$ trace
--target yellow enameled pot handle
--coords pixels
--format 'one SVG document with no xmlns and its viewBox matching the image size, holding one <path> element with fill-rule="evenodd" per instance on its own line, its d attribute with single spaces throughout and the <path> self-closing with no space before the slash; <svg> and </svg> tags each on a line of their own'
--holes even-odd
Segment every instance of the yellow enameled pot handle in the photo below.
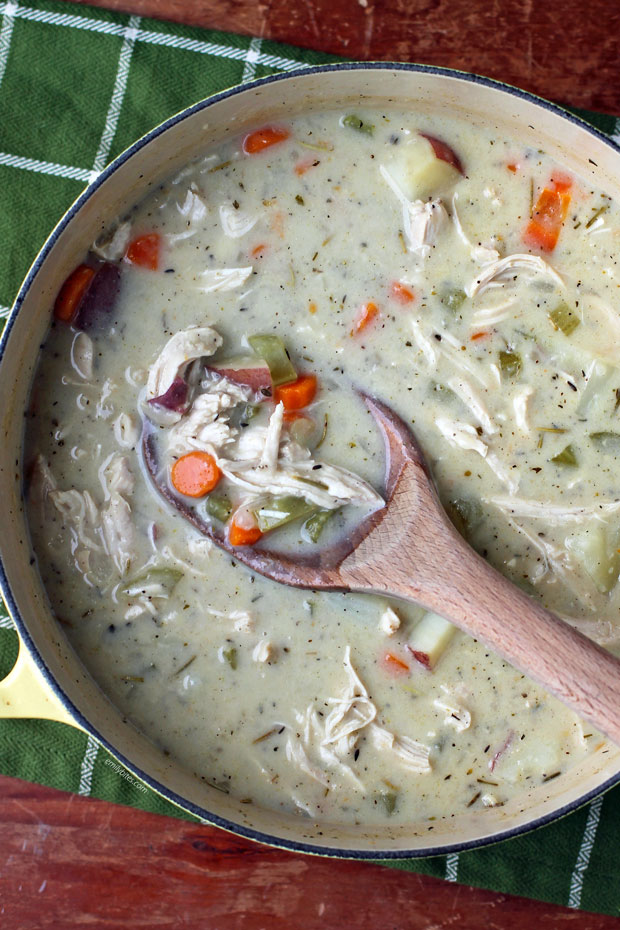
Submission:
<svg viewBox="0 0 620 930">
<path fill-rule="evenodd" d="M 36 666 L 20 637 L 18 658 L 11 671 L 0 683 L 0 718 L 31 718 L 51 720 L 68 724 L 79 729 L 83 729 L 67 710 L 53 692 Z"/>
</svg>

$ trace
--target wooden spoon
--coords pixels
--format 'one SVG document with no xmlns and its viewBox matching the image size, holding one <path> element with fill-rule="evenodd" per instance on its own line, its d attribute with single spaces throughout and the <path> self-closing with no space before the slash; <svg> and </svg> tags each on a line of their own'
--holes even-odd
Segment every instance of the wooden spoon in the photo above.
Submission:
<svg viewBox="0 0 620 930">
<path fill-rule="evenodd" d="M 365 394 L 361 395 L 381 429 L 386 447 L 386 506 L 370 515 L 340 544 L 320 549 L 315 555 L 296 557 L 259 547 L 232 547 L 224 532 L 215 528 L 172 492 L 159 467 L 154 435 L 146 433 L 143 444 L 146 466 L 159 492 L 199 530 L 249 568 L 280 583 L 304 588 L 386 594 L 410 600 L 440 614 L 508 660 L 620 745 L 620 661 L 552 614 L 506 579 L 477 554 L 456 531 L 440 503 L 420 447 L 408 427 L 388 406 Z"/>
</svg>

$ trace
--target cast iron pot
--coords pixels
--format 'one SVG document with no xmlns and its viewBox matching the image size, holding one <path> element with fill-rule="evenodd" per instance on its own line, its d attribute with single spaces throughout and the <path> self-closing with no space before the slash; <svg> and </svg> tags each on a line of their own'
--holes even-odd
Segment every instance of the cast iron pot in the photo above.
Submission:
<svg viewBox="0 0 620 930">
<path fill-rule="evenodd" d="M 0 447 L 0 498 L 3 502 L 0 566 L 2 591 L 21 638 L 18 663 L 0 686 L 0 716 L 54 719 L 90 733 L 134 775 L 180 808 L 243 836 L 300 851 L 360 858 L 423 856 L 471 848 L 520 833 L 563 815 L 610 787 L 620 778 L 620 749 L 607 745 L 562 777 L 536 788 L 501 807 L 465 812 L 441 822 L 374 827 L 329 824 L 243 804 L 202 783 L 150 743 L 98 688 L 72 649 L 51 612 L 35 567 L 30 564 L 31 550 L 22 500 L 22 442 L 23 420 L 39 349 L 49 326 L 54 299 L 61 285 L 103 226 L 208 146 L 269 120 L 286 119 L 305 109 L 361 104 L 381 107 L 393 105 L 416 112 L 450 112 L 547 152 L 565 166 L 620 199 L 620 150 L 607 138 L 569 114 L 526 93 L 488 80 L 452 71 L 413 65 L 350 64 L 306 69 L 290 75 L 272 77 L 216 95 L 189 108 L 152 131 L 112 163 L 80 196 L 48 238 L 21 288 L 0 343 L 0 396 L 11 399 L 2 410 L 2 443 Z"/>
</svg>

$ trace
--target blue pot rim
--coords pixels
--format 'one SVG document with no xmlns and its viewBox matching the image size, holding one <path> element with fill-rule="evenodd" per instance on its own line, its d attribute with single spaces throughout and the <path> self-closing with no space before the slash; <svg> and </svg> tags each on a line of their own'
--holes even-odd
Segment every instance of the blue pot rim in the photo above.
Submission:
<svg viewBox="0 0 620 930">
<path fill-rule="evenodd" d="M 528 833 L 565 816 L 607 791 L 620 781 L 620 770 L 599 786 L 571 802 L 532 821 L 499 832 L 491 836 L 440 846 L 430 846 L 417 850 L 362 850 L 325 847 L 300 841 L 285 839 L 229 821 L 182 797 L 146 773 L 122 754 L 85 718 L 80 710 L 68 697 L 45 663 L 20 613 L 0 555 L 0 586 L 6 604 L 20 636 L 36 666 L 52 691 L 76 722 L 128 770 L 156 793 L 199 820 L 252 840 L 274 847 L 321 856 L 357 860 L 391 860 L 414 859 L 447 855 L 487 846 Z M 64 230 L 83 206 L 116 170 L 160 135 L 175 125 L 220 101 L 272 83 L 296 79 L 303 75 L 347 71 L 408 71 L 455 78 L 470 83 L 489 87 L 533 104 L 575 124 L 620 154 L 620 147 L 607 136 L 575 114 L 531 93 L 491 78 L 438 66 L 392 62 L 345 62 L 316 66 L 301 66 L 298 70 L 269 76 L 216 93 L 177 113 L 140 138 L 110 163 L 84 190 L 66 212 L 43 245 L 27 274 L 15 300 L 0 341 L 0 364 L 3 357 L 13 326 L 28 292 L 43 263 Z M 302 830 L 304 821 L 300 819 L 299 825 Z"/>
</svg>

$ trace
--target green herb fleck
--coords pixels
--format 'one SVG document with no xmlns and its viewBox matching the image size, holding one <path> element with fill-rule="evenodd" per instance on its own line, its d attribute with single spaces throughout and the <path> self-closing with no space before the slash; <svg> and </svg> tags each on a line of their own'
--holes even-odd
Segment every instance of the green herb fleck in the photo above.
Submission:
<svg viewBox="0 0 620 930">
<path fill-rule="evenodd" d="M 295 195 L 295 200 L 298 204 L 303 206 L 305 203 L 303 197 L 299 194 Z"/>
</svg>

